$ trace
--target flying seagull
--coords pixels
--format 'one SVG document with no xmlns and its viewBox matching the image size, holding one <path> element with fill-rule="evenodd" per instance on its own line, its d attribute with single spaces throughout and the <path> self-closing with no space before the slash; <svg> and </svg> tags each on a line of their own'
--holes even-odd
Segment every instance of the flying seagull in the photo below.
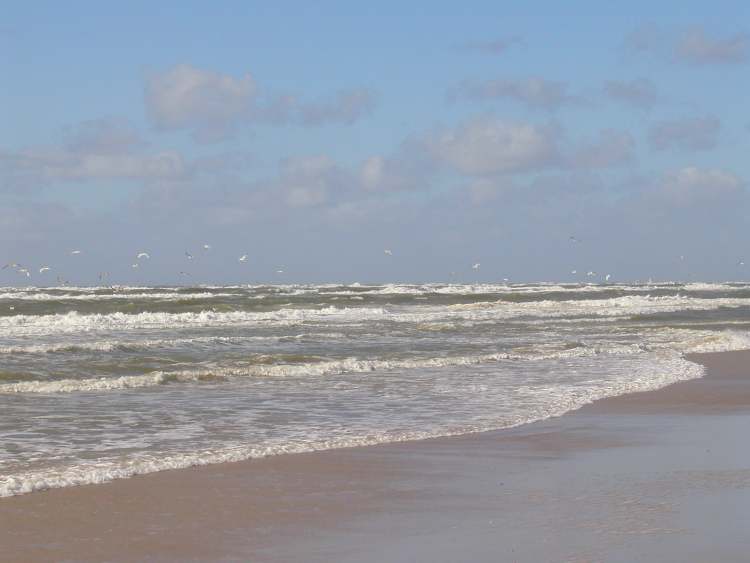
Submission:
<svg viewBox="0 0 750 563">
<path fill-rule="evenodd" d="M 210 244 L 203 244 L 203 249 L 207 251 L 211 249 L 212 248 Z"/>
<path fill-rule="evenodd" d="M 11 268 L 15 269 L 20 267 L 21 265 L 17 263 L 7 263 L 9 264 L 5 264 L 2 268 L 4 270 L 10 267 Z"/>
<path fill-rule="evenodd" d="M 77 255 L 81 254 L 81 250 L 74 250 L 69 253 L 72 255 Z"/>
<path fill-rule="evenodd" d="M 248 255 L 247 254 L 243 254 L 238 260 L 240 262 L 246 262 L 248 257 Z"/>
<path fill-rule="evenodd" d="M 18 273 L 27 275 L 26 276 L 26 277 L 30 277 L 30 273 L 28 269 L 24 268 L 19 268 L 17 271 Z"/>
<path fill-rule="evenodd" d="M 385 249 L 384 252 L 385 255 L 392 256 L 393 253 L 392 252 L 390 249 Z"/>
<path fill-rule="evenodd" d="M 131 268 L 135 268 L 133 269 L 139 268 L 139 263 L 133 263 L 132 265 L 131 263 Z"/>
<path fill-rule="evenodd" d="M 480 263 L 476 263 L 472 265 L 472 269 L 476 270 L 480 270 L 479 269 L 481 265 Z"/>
<path fill-rule="evenodd" d="M 42 266 L 39 270 L 39 272 L 40 274 L 50 270 L 51 268 L 48 266 Z"/>
<path fill-rule="evenodd" d="M 137 254 L 137 259 L 146 258 L 146 259 L 150 259 L 150 255 L 146 252 L 141 252 Z"/>
<path fill-rule="evenodd" d="M 188 260 L 193 260 L 193 257 L 189 252 L 185 251 L 185 255 Z"/>
<path fill-rule="evenodd" d="M 738 266 L 744 266 L 745 264 L 744 260 L 740 259 L 737 263 Z"/>
<path fill-rule="evenodd" d="M 605 277 L 605 281 L 609 281 L 609 280 L 611 276 L 612 275 L 608 274 Z"/>
</svg>

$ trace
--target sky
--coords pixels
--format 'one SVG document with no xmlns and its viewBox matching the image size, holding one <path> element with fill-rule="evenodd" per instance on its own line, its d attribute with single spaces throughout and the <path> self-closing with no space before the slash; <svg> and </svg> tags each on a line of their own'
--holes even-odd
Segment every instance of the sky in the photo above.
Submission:
<svg viewBox="0 0 750 563">
<path fill-rule="evenodd" d="M 0 271 L 0 285 L 54 285 L 57 278 L 80 284 L 95 284 L 103 271 L 112 283 L 483 282 L 500 281 L 591 281 L 609 273 L 613 280 L 746 280 L 750 275 L 743 264 L 750 244 L 750 114 L 750 5 L 746 2 L 377 2 L 114 2 L 10 2 L 0 22 L 0 262 L 26 266 L 31 277 L 12 266 Z"/>
</svg>

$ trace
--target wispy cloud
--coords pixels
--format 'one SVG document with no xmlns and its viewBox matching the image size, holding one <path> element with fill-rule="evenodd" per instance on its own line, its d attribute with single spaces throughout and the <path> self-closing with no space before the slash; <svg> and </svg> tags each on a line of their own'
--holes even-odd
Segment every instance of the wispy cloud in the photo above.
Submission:
<svg viewBox="0 0 750 563">
<path fill-rule="evenodd" d="M 518 36 L 508 36 L 510 37 L 498 38 L 490 40 L 477 41 L 473 41 L 465 43 L 459 46 L 464 50 L 477 52 L 492 55 L 497 55 L 505 53 L 511 47 L 521 42 L 521 38 Z"/>
<path fill-rule="evenodd" d="M 747 62 L 750 49 L 750 36 L 744 32 L 724 37 L 711 37 L 702 27 L 696 27 L 682 33 L 675 48 L 676 56 L 681 60 L 688 63 L 698 65 L 725 64 L 733 64 Z"/>
<path fill-rule="evenodd" d="M 638 78 L 631 80 L 614 80 L 606 81 L 604 85 L 604 94 L 611 99 L 620 103 L 643 109 L 648 109 L 654 106 L 658 100 L 658 96 L 655 84 L 650 80 L 646 78 Z"/>
<path fill-rule="evenodd" d="M 542 126 L 524 122 L 502 120 L 489 116 L 482 116 L 467 121 L 455 128 L 436 132 L 427 138 L 426 143 L 431 153 L 440 161 L 465 174 L 472 175 L 485 175 L 538 170 L 549 166 L 557 161 L 559 132 L 556 127 L 550 125 Z"/>
<path fill-rule="evenodd" d="M 548 80 L 540 77 L 531 77 L 523 79 L 496 79 L 480 81 L 466 81 L 449 92 L 449 97 L 456 99 L 465 99 L 483 101 L 502 99 L 511 99 L 522 103 L 531 108 L 556 109 L 565 104 L 580 103 L 581 98 L 568 94 L 568 85 L 561 81 Z"/>
<path fill-rule="evenodd" d="M 649 130 L 649 139 L 652 147 L 657 150 L 667 150 L 671 149 L 693 151 L 709 150 L 717 145 L 721 124 L 718 118 L 711 116 L 670 120 L 665 120 L 657 123 Z"/>
</svg>

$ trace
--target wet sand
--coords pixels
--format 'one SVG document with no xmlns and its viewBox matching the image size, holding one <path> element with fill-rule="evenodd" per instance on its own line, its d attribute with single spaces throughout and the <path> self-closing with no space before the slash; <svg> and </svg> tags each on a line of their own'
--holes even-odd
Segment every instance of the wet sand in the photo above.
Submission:
<svg viewBox="0 0 750 563">
<path fill-rule="evenodd" d="M 750 448 L 746 447 L 750 423 L 750 351 L 693 356 L 708 367 L 708 376 L 655 391 L 602 400 L 562 417 L 514 429 L 465 436 L 287 456 L 153 474 L 101 485 L 77 487 L 0 499 L 0 561 L 341 561 L 364 562 L 387 561 L 614 561 L 749 561 L 750 545 Z"/>
</svg>

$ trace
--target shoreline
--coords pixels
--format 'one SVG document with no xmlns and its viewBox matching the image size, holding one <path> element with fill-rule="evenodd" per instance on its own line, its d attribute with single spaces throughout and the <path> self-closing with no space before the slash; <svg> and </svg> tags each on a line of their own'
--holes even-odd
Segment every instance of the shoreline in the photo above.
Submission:
<svg viewBox="0 0 750 563">
<path fill-rule="evenodd" d="M 697 534 L 686 526 L 679 504 L 669 497 L 655 504 L 632 483 L 633 474 L 648 473 L 681 459 L 686 471 L 703 472 L 701 478 L 721 497 L 728 490 L 744 498 L 745 526 L 750 512 L 750 454 L 733 450 L 723 437 L 739 435 L 750 420 L 750 351 L 687 355 L 687 359 L 708 367 L 703 378 L 679 382 L 660 389 L 605 398 L 555 418 L 506 429 L 463 435 L 287 455 L 154 473 L 102 484 L 63 488 L 0 499 L 0 540 L 6 560 L 112 560 L 200 561 L 209 560 L 299 561 L 455 560 L 461 552 L 474 560 L 554 561 L 559 560 L 631 560 L 658 548 L 680 560 L 718 559 L 688 548 Z M 721 560 L 735 561 L 750 545 L 739 535 L 726 540 Z M 591 479 L 610 484 L 591 499 Z M 718 458 L 710 453 L 723 443 L 719 467 L 703 467 Z M 534 531 L 543 531 L 556 541 L 533 542 Z M 704 426 L 721 438 L 706 440 Z M 582 497 L 596 501 L 582 509 Z M 622 558 L 610 558 L 614 550 L 622 551 Z M 627 475 L 609 482 L 626 467 Z M 689 487 L 680 490 L 693 502 Z M 701 520 L 692 510 L 686 519 Z"/>
</svg>

